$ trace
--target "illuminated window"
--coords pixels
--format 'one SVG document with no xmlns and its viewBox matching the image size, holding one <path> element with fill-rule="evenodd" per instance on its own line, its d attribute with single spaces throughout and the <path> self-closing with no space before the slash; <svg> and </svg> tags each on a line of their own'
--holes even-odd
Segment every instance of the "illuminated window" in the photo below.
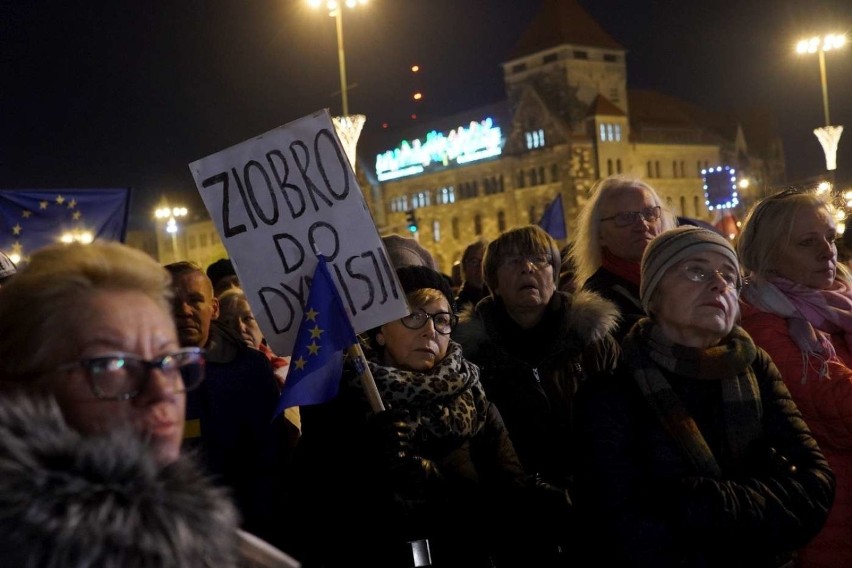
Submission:
<svg viewBox="0 0 852 568">
<path fill-rule="evenodd" d="M 621 125 L 609 123 L 601 123 L 599 127 L 599 134 L 601 142 L 617 142 L 621 141 Z"/>
<path fill-rule="evenodd" d="M 432 223 L 433 241 L 437 243 L 441 241 L 441 232 L 440 223 L 438 220 L 434 220 Z"/>
<path fill-rule="evenodd" d="M 455 192 L 453 186 L 447 186 L 439 189 L 438 196 L 438 204 L 450 204 L 455 202 Z"/>
<path fill-rule="evenodd" d="M 543 129 L 536 129 L 538 130 L 530 131 L 525 133 L 526 143 L 527 149 L 533 149 L 537 148 L 544 147 L 545 143 L 545 137 Z"/>
</svg>

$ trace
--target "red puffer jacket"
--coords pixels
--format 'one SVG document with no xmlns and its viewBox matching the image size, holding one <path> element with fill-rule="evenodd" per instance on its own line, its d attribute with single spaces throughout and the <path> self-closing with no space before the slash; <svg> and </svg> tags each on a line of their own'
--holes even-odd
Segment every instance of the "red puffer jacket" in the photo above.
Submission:
<svg viewBox="0 0 852 568">
<path fill-rule="evenodd" d="M 806 358 L 789 335 L 787 321 L 782 317 L 756 309 L 742 302 L 742 326 L 752 337 L 755 343 L 767 351 L 778 368 L 787 386 L 836 476 L 836 494 L 834 504 L 823 529 L 800 553 L 801 568 L 812 568 L 852 566 L 852 355 L 841 335 L 830 336 L 838 357 L 827 362 L 821 378 L 822 361 L 814 357 Z"/>
</svg>

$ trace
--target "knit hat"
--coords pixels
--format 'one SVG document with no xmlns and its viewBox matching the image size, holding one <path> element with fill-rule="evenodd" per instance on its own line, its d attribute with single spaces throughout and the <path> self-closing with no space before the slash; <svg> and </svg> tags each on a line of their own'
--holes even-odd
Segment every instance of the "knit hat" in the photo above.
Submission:
<svg viewBox="0 0 852 568">
<path fill-rule="evenodd" d="M 223 278 L 229 276 L 236 275 L 231 259 L 219 259 L 208 266 L 206 270 L 206 274 L 214 286 Z"/>
<path fill-rule="evenodd" d="M 700 252 L 715 252 L 723 255 L 739 270 L 738 258 L 730 242 L 722 236 L 714 231 L 690 225 L 684 225 L 673 229 L 665 231 L 651 241 L 644 251 L 641 263 L 641 274 L 640 297 L 644 310 L 649 313 L 649 303 L 654 291 L 665 273 L 674 265 L 683 260 Z"/>
<path fill-rule="evenodd" d="M 0 283 L 1 283 L 16 274 L 17 270 L 16 266 L 8 256 L 0 250 Z"/>
<path fill-rule="evenodd" d="M 440 273 L 425 266 L 416 266 L 412 265 L 401 267 L 396 270 L 397 275 L 404 292 L 408 294 L 417 290 L 427 288 L 435 289 L 441 292 L 447 300 L 450 307 L 450 310 L 454 312 L 454 303 L 452 290 L 446 277 Z"/>
<path fill-rule="evenodd" d="M 437 265 L 431 254 L 414 239 L 404 237 L 397 235 L 388 235 L 381 238 L 388 253 L 389 259 L 392 265 L 395 269 L 405 266 L 414 265 L 425 266 L 437 271 Z"/>
</svg>

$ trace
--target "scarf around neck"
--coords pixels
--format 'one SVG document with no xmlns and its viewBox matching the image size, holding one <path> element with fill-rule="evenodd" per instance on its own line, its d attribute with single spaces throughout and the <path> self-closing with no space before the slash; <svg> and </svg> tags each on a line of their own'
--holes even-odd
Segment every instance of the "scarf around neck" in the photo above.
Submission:
<svg viewBox="0 0 852 568">
<path fill-rule="evenodd" d="M 460 344 L 450 340 L 446 356 L 434 368 L 425 372 L 403 370 L 379 363 L 377 352 L 365 350 L 372 375 L 384 403 L 394 408 L 403 408 L 410 411 L 413 421 L 437 439 L 453 438 L 466 439 L 479 432 L 484 427 L 487 408 L 487 400 L 479 379 L 480 372 L 477 366 L 463 358 Z M 358 376 L 352 376 L 353 385 L 365 400 Z"/>
<path fill-rule="evenodd" d="M 757 352 L 751 338 L 736 325 L 721 344 L 705 349 L 693 348 L 673 343 L 650 318 L 642 318 L 625 338 L 622 345 L 625 359 L 633 369 L 633 378 L 650 406 L 665 428 L 674 439 L 698 474 L 719 477 L 721 468 L 694 420 L 660 369 L 692 379 L 721 381 L 721 389 L 726 443 L 734 463 L 740 463 L 748 447 L 762 432 L 762 407 L 757 382 L 751 366 Z"/>
<path fill-rule="evenodd" d="M 638 287 L 641 281 L 641 276 L 640 263 L 630 261 L 617 257 L 606 248 L 603 248 L 602 254 L 601 265 L 604 269 L 634 284 Z"/>
</svg>

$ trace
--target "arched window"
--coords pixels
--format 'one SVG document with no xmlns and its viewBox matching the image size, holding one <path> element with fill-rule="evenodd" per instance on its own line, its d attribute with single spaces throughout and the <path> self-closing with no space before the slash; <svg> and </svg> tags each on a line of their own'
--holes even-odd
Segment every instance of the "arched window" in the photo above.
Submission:
<svg viewBox="0 0 852 568">
<path fill-rule="evenodd" d="M 440 242 L 441 238 L 441 230 L 440 223 L 437 219 L 432 222 L 432 226 L 433 240 L 435 243 Z"/>
<path fill-rule="evenodd" d="M 474 217 L 474 231 L 475 235 L 480 236 L 482 233 L 482 218 L 480 214 L 476 214 Z"/>
<path fill-rule="evenodd" d="M 453 237 L 455 240 L 459 240 L 460 236 L 459 221 L 458 217 L 453 217 L 451 220 L 451 228 Z"/>
<path fill-rule="evenodd" d="M 500 210 L 497 215 L 498 229 L 499 232 L 502 233 L 506 230 L 506 220 L 504 211 Z"/>
</svg>

